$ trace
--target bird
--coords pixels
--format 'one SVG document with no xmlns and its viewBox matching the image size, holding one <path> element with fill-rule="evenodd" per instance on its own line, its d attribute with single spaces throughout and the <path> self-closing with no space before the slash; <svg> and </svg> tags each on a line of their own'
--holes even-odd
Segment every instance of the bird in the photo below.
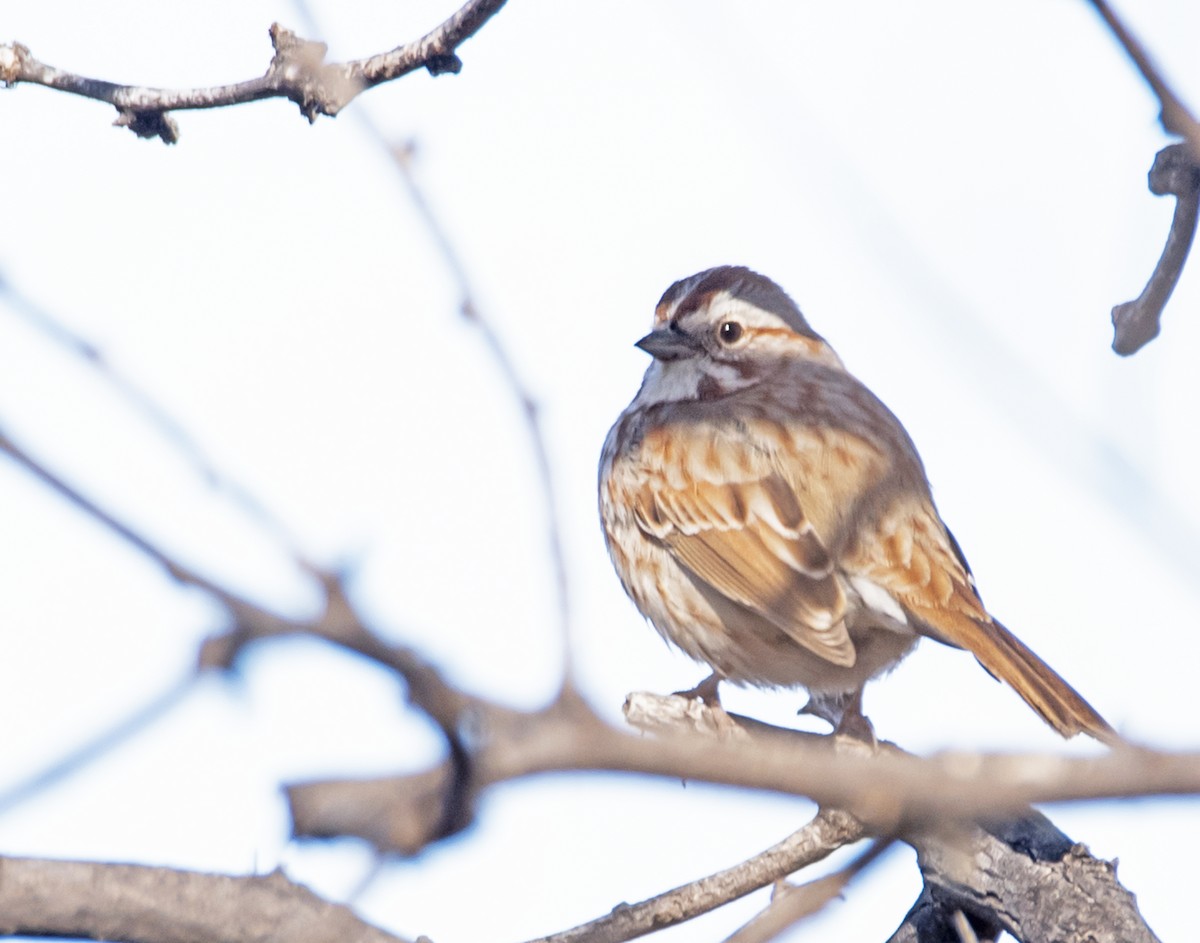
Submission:
<svg viewBox="0 0 1200 943">
<path fill-rule="evenodd" d="M 1047 724 L 1067 739 L 1081 732 L 1110 745 L 1119 738 L 1090 703 L 985 609 L 964 555 L 935 506 L 922 461 L 906 429 L 885 404 L 851 373 L 786 292 L 770 279 L 744 266 L 722 265 L 674 282 L 655 307 L 653 329 L 635 345 L 653 357 L 638 391 L 606 436 L 599 467 L 599 512 L 609 554 L 626 593 L 661 636 L 713 672 L 694 692 L 715 697 L 720 681 L 764 688 L 807 688 L 809 710 L 851 734 L 874 731 L 861 709 L 864 684 L 894 667 L 924 637 L 970 652 L 987 672 L 1013 689 Z"/>
</svg>

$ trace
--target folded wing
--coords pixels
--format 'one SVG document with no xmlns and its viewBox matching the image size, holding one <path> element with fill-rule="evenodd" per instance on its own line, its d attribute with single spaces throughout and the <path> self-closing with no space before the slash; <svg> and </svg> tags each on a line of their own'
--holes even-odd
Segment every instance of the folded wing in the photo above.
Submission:
<svg viewBox="0 0 1200 943">
<path fill-rule="evenodd" d="M 808 521 L 790 484 L 776 472 L 731 483 L 695 481 L 687 488 L 670 488 L 659 478 L 643 488 L 636 501 L 635 516 L 643 532 L 661 542 L 681 565 L 717 592 L 761 616 L 804 647 L 837 666 L 853 666 L 857 656 L 844 622 L 846 600 L 828 551 Z"/>
</svg>

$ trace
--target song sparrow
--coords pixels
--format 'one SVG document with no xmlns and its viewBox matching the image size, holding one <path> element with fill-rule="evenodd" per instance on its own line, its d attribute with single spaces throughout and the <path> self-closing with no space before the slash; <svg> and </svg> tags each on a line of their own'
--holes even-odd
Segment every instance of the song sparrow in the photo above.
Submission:
<svg viewBox="0 0 1200 943">
<path fill-rule="evenodd" d="M 1080 695 L 983 608 L 965 559 L 935 508 L 921 460 L 905 429 L 884 404 L 846 370 L 834 350 L 813 331 L 792 299 L 772 281 L 744 267 L 721 266 L 674 283 L 657 303 L 653 331 L 636 344 L 654 357 L 638 393 L 610 431 L 604 446 L 599 473 L 599 504 L 609 552 L 626 591 L 662 636 L 714 670 L 710 691 L 720 679 L 766 687 L 803 685 L 811 694 L 810 708 L 839 724 L 861 716 L 861 691 L 867 681 L 894 666 L 924 636 L 970 651 L 989 673 L 1010 685 L 1049 725 L 1068 738 L 1082 731 L 1109 743 L 1117 735 Z"/>
</svg>

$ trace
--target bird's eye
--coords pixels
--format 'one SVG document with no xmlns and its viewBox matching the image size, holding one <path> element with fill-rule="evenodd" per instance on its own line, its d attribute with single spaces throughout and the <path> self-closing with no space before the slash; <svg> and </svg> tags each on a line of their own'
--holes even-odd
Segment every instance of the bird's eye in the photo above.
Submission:
<svg viewBox="0 0 1200 943">
<path fill-rule="evenodd" d="M 726 321 L 721 323 L 718 329 L 718 336 L 721 342 L 726 345 L 733 345 L 742 337 L 744 329 L 742 325 L 735 321 Z"/>
</svg>

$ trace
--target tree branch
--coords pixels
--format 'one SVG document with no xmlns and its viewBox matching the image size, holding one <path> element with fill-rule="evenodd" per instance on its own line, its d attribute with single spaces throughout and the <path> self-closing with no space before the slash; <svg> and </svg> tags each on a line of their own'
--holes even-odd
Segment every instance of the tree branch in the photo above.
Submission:
<svg viewBox="0 0 1200 943">
<path fill-rule="evenodd" d="M 533 940 L 528 943 L 618 943 L 685 922 L 777 881 L 798 870 L 823 859 L 839 848 L 865 837 L 863 826 L 851 816 L 837 810 L 821 810 L 807 825 L 778 843 L 742 863 L 632 905 L 620 903 L 608 914 L 573 928 Z"/>
<path fill-rule="evenodd" d="M 169 144 L 177 142 L 180 133 L 169 111 L 214 108 L 283 96 L 297 104 L 303 115 L 313 123 L 319 115 L 335 116 L 361 92 L 424 67 L 433 75 L 459 72 L 463 66 L 456 49 L 472 36 L 503 6 L 506 0 L 469 0 L 454 15 L 421 38 L 370 58 L 330 64 L 324 63 L 326 44 L 302 39 L 276 23 L 269 30 L 275 53 L 263 76 L 234 84 L 194 89 L 162 89 L 120 84 L 80 76 L 37 61 L 26 46 L 16 43 L 0 45 L 0 81 L 9 87 L 23 82 L 40 85 L 112 104 L 118 110 L 116 125 L 127 127 L 142 137 L 157 137 Z"/>
<path fill-rule="evenodd" d="M 1167 133 L 1184 138 L 1184 144 L 1168 146 L 1157 154 L 1149 176 L 1149 188 L 1155 195 L 1174 194 L 1177 198 L 1176 209 L 1163 251 L 1151 277 L 1137 299 L 1114 306 L 1111 315 L 1114 326 L 1113 350 L 1121 356 L 1130 356 L 1158 335 L 1162 313 L 1182 272 L 1196 230 L 1198 203 L 1200 199 L 1200 124 L 1168 84 L 1144 47 L 1105 0 L 1089 0 L 1160 101 L 1160 122 Z"/>
<path fill-rule="evenodd" d="M 1200 162 L 1184 144 L 1173 144 L 1159 151 L 1148 176 L 1150 191 L 1157 195 L 1170 194 L 1176 196 L 1176 206 L 1165 246 L 1150 278 L 1137 299 L 1117 305 L 1111 310 L 1114 329 L 1113 350 L 1123 356 L 1134 354 L 1158 335 L 1163 312 L 1181 275 L 1193 242 L 1200 213 Z"/>
<path fill-rule="evenodd" d="M 853 756 L 831 750 L 827 738 L 793 740 L 785 751 L 761 748 L 772 743 L 769 733 L 717 740 L 695 734 L 647 740 L 608 726 L 569 688 L 542 711 L 520 712 L 458 690 L 412 650 L 384 642 L 357 616 L 336 575 L 320 574 L 327 599 L 324 610 L 313 620 L 286 619 L 213 583 L 99 508 L 36 461 L 0 430 L 0 449 L 100 523 L 166 569 L 173 578 L 209 594 L 230 613 L 232 631 L 207 642 L 200 663 L 207 666 L 227 666 L 248 642 L 283 635 L 310 635 L 350 649 L 393 670 L 408 683 L 410 701 L 446 731 L 453 763 L 469 757 L 471 786 L 453 789 L 450 796 L 475 792 L 494 783 L 542 772 L 577 770 L 622 770 L 807 796 L 822 805 L 846 809 L 885 834 L 907 824 L 1018 811 L 1030 803 L 1137 795 L 1193 794 L 1200 791 L 1200 754 L 1171 754 L 1124 746 L 1098 758 L 947 753 L 924 760 L 905 755 Z M 403 790 L 395 790 L 389 807 L 374 810 L 378 815 L 428 814 L 429 807 L 415 809 Z M 379 794 L 370 782 L 338 783 L 337 799 L 355 801 L 358 792 Z M 317 822 L 298 834 L 327 835 L 335 832 Z M 292 799 L 317 785 L 292 786 Z M 470 749 L 458 738 L 464 728 L 470 730 Z M 442 808 L 443 821 L 454 810 Z M 462 770 L 442 771 L 462 777 Z"/>
<path fill-rule="evenodd" d="M 957 913 L 967 914 L 979 938 L 993 939 L 1003 929 L 1024 943 L 1159 943 L 1139 913 L 1134 896 L 1117 881 L 1116 865 L 1093 857 L 1084 845 L 1074 843 L 1040 813 L 1030 811 L 1026 815 L 980 827 L 972 827 L 951 838 L 926 833 L 912 839 L 926 884 L 923 893 L 888 943 L 904 943 L 953 937 L 949 934 Z"/>
<path fill-rule="evenodd" d="M 100 346 L 74 330 L 32 298 L 24 294 L 6 278 L 0 270 L 0 295 L 9 302 L 5 309 L 20 317 L 54 344 L 100 376 L 138 417 L 163 440 L 171 446 L 209 488 L 223 493 L 248 517 L 269 534 L 297 561 L 304 563 L 298 542 L 285 525 L 245 488 L 218 467 L 195 437 L 143 388 L 119 369 Z"/>
<path fill-rule="evenodd" d="M 1091 759 L 1048 755 L 947 753 L 923 759 L 891 750 L 872 757 L 839 747 L 834 738 L 788 737 L 786 731 L 726 739 L 685 732 L 649 739 L 607 726 L 581 702 L 557 701 L 542 710 L 525 713 L 476 699 L 472 708 L 474 792 L 503 781 L 541 773 L 588 770 L 621 771 L 758 789 L 811 798 L 821 806 L 845 809 L 863 821 L 871 834 L 891 834 L 944 822 L 1022 813 L 1033 803 L 1149 795 L 1200 793 L 1200 754 L 1159 752 L 1128 747 Z M 372 842 L 380 852 L 412 853 L 415 849 L 380 843 L 380 832 L 419 833 L 421 820 L 438 815 L 437 796 L 429 788 L 446 769 L 437 767 L 413 774 L 379 779 L 315 781 L 287 786 L 299 838 L 349 834 Z M 361 830 L 343 830 L 350 821 L 371 824 Z"/>
<path fill-rule="evenodd" d="M 626 715 L 645 729 L 671 728 L 683 718 L 683 732 L 648 739 L 609 727 L 569 688 L 542 711 L 521 712 L 457 690 L 411 650 L 386 644 L 357 616 L 337 576 L 321 574 L 327 605 L 311 620 L 285 620 L 207 580 L 70 488 L 0 432 L 0 449 L 131 545 L 165 567 L 172 576 L 211 595 L 230 612 L 233 628 L 205 645 L 203 664 L 228 665 L 249 642 L 282 634 L 308 634 L 351 649 L 391 669 L 407 682 L 410 699 L 445 731 L 451 754 L 445 763 L 414 776 L 377 780 L 299 784 L 288 788 L 296 836 L 360 835 L 382 851 L 413 852 L 469 823 L 475 796 L 489 785 L 536 773 L 573 770 L 616 770 L 753 788 L 810 797 L 823 807 L 841 809 L 861 822 L 865 833 L 906 836 L 919 850 L 925 830 L 984 817 L 1024 813 L 1031 802 L 1122 796 L 1200 792 L 1200 755 L 1172 755 L 1123 746 L 1099 758 L 954 754 L 921 759 L 891 750 L 868 756 L 866 745 L 834 737 L 814 737 L 763 725 L 740 725 L 722 710 L 683 697 L 630 696 Z M 705 907 L 719 906 L 720 899 L 710 895 Z M 653 902 L 640 915 L 653 915 Z"/>
<path fill-rule="evenodd" d="M 331 939 L 348 943 L 405 943 L 402 939 L 360 920 L 348 907 L 327 902 L 277 871 L 265 876 L 234 877 L 146 866 L 23 858 L 0 858 L 0 934 L 130 941 L 134 943 L 328 943 Z"/>
<path fill-rule="evenodd" d="M 1160 102 L 1160 120 L 1165 131 L 1172 135 L 1183 137 L 1188 143 L 1194 161 L 1200 161 L 1200 126 L 1193 115 L 1171 88 L 1146 50 L 1105 0 L 1089 0 L 1131 59 Z"/>
<path fill-rule="evenodd" d="M 781 881 L 776 887 L 769 905 L 761 912 L 727 938 L 725 943 L 767 943 L 803 920 L 817 913 L 843 892 L 853 879 L 878 859 L 893 844 L 891 839 L 882 838 L 875 841 L 849 864 L 835 873 L 798 885 L 789 885 Z"/>
</svg>

